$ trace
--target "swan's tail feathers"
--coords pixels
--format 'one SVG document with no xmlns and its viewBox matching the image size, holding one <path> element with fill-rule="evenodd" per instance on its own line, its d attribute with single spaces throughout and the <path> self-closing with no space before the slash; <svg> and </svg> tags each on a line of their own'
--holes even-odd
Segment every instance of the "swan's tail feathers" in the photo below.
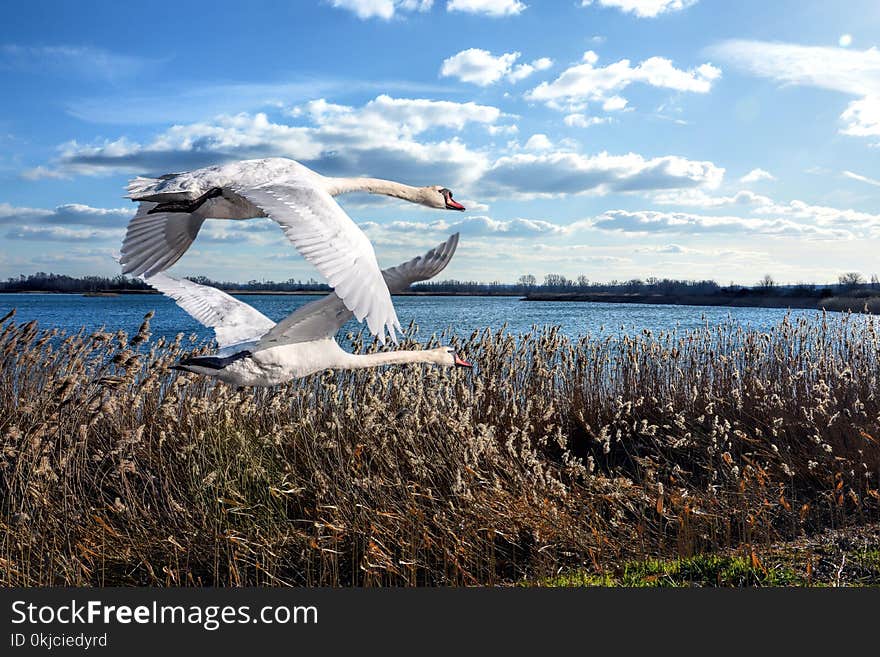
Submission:
<svg viewBox="0 0 880 657">
<path fill-rule="evenodd" d="M 194 373 L 208 376 L 215 375 L 232 363 L 251 355 L 251 351 L 241 351 L 226 357 L 210 356 L 200 356 L 184 358 L 170 368 L 174 370 Z"/>
<path fill-rule="evenodd" d="M 459 240 L 459 233 L 454 233 L 445 242 L 437 246 L 426 253 L 409 261 L 382 271 L 389 290 L 392 294 L 405 291 L 412 283 L 431 279 L 443 270 L 450 262 L 456 250 Z"/>
<path fill-rule="evenodd" d="M 120 261 L 124 275 L 150 277 L 172 266 L 190 247 L 202 225 L 204 218 L 195 214 L 171 212 L 151 213 L 159 204 L 150 202 L 141 202 L 137 214 L 130 222 L 122 246 Z"/>
</svg>

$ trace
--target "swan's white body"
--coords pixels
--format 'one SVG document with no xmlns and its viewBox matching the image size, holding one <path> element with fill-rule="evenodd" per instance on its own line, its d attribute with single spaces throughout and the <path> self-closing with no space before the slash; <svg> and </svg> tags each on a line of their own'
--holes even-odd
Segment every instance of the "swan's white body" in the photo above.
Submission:
<svg viewBox="0 0 880 657">
<path fill-rule="evenodd" d="M 302 343 L 285 345 L 257 351 L 247 357 L 239 359 L 220 369 L 214 370 L 207 368 L 199 370 L 197 365 L 184 366 L 190 371 L 216 378 L 227 383 L 239 386 L 272 386 L 328 369 L 357 369 L 396 364 L 412 364 L 425 363 L 451 367 L 456 364 L 454 352 L 448 347 L 419 351 L 396 351 L 362 355 L 352 354 L 343 350 L 333 337 Z"/>
<path fill-rule="evenodd" d="M 169 268 L 187 251 L 207 218 L 236 220 L 267 216 L 277 222 L 294 245 L 323 275 L 347 309 L 351 310 L 359 321 L 366 320 L 370 331 L 383 343 L 386 329 L 393 340 L 400 326 L 369 239 L 333 199 L 338 194 L 357 191 L 388 195 L 435 208 L 463 210 L 447 189 L 439 187 L 413 187 L 382 179 L 325 177 L 290 159 L 270 158 L 243 161 L 154 178 L 134 178 L 128 186 L 129 198 L 140 201 L 139 210 L 129 224 L 122 248 L 120 262 L 124 273 L 149 278 Z"/>
<path fill-rule="evenodd" d="M 178 280 L 160 272 L 143 279 L 152 286 L 175 300 L 177 304 L 203 325 L 213 328 L 220 351 L 215 355 L 184 359 L 174 368 L 209 376 L 237 386 L 271 386 L 327 369 L 353 369 L 393 364 L 424 363 L 446 366 L 467 365 L 448 347 L 416 351 L 396 351 L 368 354 L 352 354 L 342 349 L 335 340 L 336 332 L 353 316 L 335 292 L 303 306 L 277 324 L 252 307 L 217 289 L 185 280 Z M 424 255 L 382 272 L 383 281 L 392 292 L 402 292 L 414 282 L 431 278 L 448 264 L 457 247 L 458 233 Z"/>
</svg>

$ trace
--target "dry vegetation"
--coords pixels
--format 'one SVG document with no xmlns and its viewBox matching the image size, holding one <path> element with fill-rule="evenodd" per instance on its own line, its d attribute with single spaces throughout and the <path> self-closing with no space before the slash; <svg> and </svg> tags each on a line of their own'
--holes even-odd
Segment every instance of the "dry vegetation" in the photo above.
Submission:
<svg viewBox="0 0 880 657">
<path fill-rule="evenodd" d="M 826 528 L 868 523 L 879 518 L 880 423 L 878 319 L 856 315 L 786 321 L 763 333 L 730 323 L 689 332 L 571 341 L 552 328 L 518 336 L 485 331 L 457 345 L 478 366 L 472 371 L 402 368 L 325 374 L 274 389 L 240 390 L 167 369 L 185 352 L 199 347 L 192 338 L 150 340 L 148 319 L 137 336 L 104 332 L 66 336 L 6 318 L 0 327 L 0 585 L 463 585 L 542 580 L 570 570 L 599 573 L 631 560 L 683 558 L 737 547 L 745 551 Z M 371 349 L 355 336 L 355 349 Z"/>
</svg>

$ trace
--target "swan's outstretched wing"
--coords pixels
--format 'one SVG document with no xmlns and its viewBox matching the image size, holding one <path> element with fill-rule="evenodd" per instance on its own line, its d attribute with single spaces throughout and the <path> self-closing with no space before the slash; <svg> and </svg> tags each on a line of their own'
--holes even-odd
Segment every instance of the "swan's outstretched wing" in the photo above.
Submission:
<svg viewBox="0 0 880 657">
<path fill-rule="evenodd" d="M 209 286 L 201 285 L 185 279 L 177 279 L 160 272 L 151 276 L 141 278 L 148 284 L 171 298 L 185 311 L 203 325 L 214 329 L 216 340 L 220 349 L 237 344 L 256 341 L 276 324 L 251 306 L 234 298 L 221 290 Z"/>
<path fill-rule="evenodd" d="M 338 330 L 353 317 L 335 292 L 323 298 L 306 304 L 284 319 L 260 339 L 254 350 L 266 349 L 280 345 L 311 341 L 335 336 Z M 456 233 L 445 242 L 423 255 L 382 272 L 385 282 L 392 293 L 402 292 L 415 282 L 430 279 L 445 268 L 455 252 L 460 235 Z"/>
<path fill-rule="evenodd" d="M 385 281 L 391 293 L 399 293 L 404 291 L 415 282 L 427 280 L 435 276 L 446 267 L 454 254 L 459 241 L 459 233 L 455 233 L 444 242 L 423 255 L 391 268 L 385 269 L 382 273 Z"/>
<path fill-rule="evenodd" d="M 395 328 L 400 329 L 388 288 L 382 276 L 372 245 L 367 237 L 325 190 L 299 181 L 247 186 L 232 183 L 229 188 L 261 210 L 272 219 L 280 224 L 286 235 L 298 250 L 326 279 L 336 294 L 360 322 L 365 319 L 370 331 L 384 344 L 386 329 L 390 334 L 392 341 L 396 341 Z"/>
<path fill-rule="evenodd" d="M 124 274 L 149 277 L 170 267 L 187 251 L 201 228 L 204 218 L 198 215 L 184 212 L 162 212 L 149 214 L 159 203 L 141 201 L 135 216 L 130 221 L 122 245 L 120 263 Z"/>
</svg>

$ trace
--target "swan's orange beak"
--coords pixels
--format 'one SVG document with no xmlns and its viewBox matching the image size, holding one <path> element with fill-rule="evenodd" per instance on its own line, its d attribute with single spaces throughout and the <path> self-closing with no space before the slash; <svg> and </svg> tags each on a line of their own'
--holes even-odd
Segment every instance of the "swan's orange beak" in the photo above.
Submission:
<svg viewBox="0 0 880 657">
<path fill-rule="evenodd" d="M 454 360 L 455 366 L 460 367 L 472 368 L 472 364 L 461 358 L 458 354 L 454 354 Z"/>
<path fill-rule="evenodd" d="M 465 211 L 466 209 L 465 207 L 457 202 L 449 195 L 446 199 L 446 205 L 447 209 L 451 209 L 459 211 Z"/>
</svg>

